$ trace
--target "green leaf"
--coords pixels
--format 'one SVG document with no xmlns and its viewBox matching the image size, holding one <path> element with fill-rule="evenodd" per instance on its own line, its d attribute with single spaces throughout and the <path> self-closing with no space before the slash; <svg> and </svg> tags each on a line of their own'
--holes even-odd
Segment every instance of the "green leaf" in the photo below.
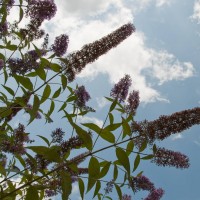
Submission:
<svg viewBox="0 0 200 200">
<path fill-rule="evenodd" d="M 141 158 L 143 160 L 149 160 L 155 157 L 153 156 L 155 155 L 148 155 Z"/>
<path fill-rule="evenodd" d="M 12 113 L 12 110 L 8 107 L 0 107 L 0 119 L 8 116 Z"/>
<path fill-rule="evenodd" d="M 139 150 L 139 152 L 141 152 L 145 150 L 147 146 L 147 140 L 145 140 L 142 144 Z"/>
<path fill-rule="evenodd" d="M 117 102 L 117 100 L 114 100 L 110 107 L 109 112 L 111 112 L 115 109 Z"/>
<path fill-rule="evenodd" d="M 11 51 L 16 51 L 18 47 L 17 45 L 10 45 L 12 44 L 8 45 L 7 44 L 6 49 L 7 49 Z"/>
<path fill-rule="evenodd" d="M 49 97 L 51 93 L 51 87 L 47 84 L 45 88 L 40 102 L 41 104 L 45 102 Z"/>
<path fill-rule="evenodd" d="M 123 167 L 125 168 L 129 175 L 130 175 L 130 164 L 129 159 L 126 153 L 123 149 L 119 148 L 116 148 L 116 153 L 118 160 Z"/>
<path fill-rule="evenodd" d="M 135 159 L 134 164 L 133 172 L 138 168 L 140 161 L 140 155 L 138 153 Z"/>
<path fill-rule="evenodd" d="M 18 24 L 23 18 L 23 13 L 24 15 L 23 10 L 20 6 L 19 20 Z"/>
<path fill-rule="evenodd" d="M 43 67 L 41 66 L 35 70 L 36 74 L 44 81 L 46 80 L 46 73 Z"/>
<path fill-rule="evenodd" d="M 14 75 L 14 77 L 18 84 L 19 82 L 22 86 L 31 91 L 33 90 L 33 85 L 29 78 L 22 76 Z"/>
<path fill-rule="evenodd" d="M 62 171 L 60 172 L 61 182 L 62 196 L 62 200 L 66 200 L 68 199 L 70 194 L 71 194 L 72 188 L 72 182 L 70 174 L 66 171 Z"/>
<path fill-rule="evenodd" d="M 30 186 L 27 190 L 27 191 L 26 195 L 25 200 L 39 200 L 39 195 L 37 190 L 34 186 Z"/>
<path fill-rule="evenodd" d="M 76 132 L 82 140 L 83 140 L 84 144 L 88 150 L 92 150 L 92 145 L 93 147 L 91 136 L 89 133 L 77 125 L 73 123 L 72 127 L 73 126 L 75 128 Z"/>
<path fill-rule="evenodd" d="M 61 87 L 56 91 L 55 92 L 52 97 L 52 98 L 56 98 L 59 97 L 61 91 Z"/>
<path fill-rule="evenodd" d="M 40 101 L 37 95 L 34 95 L 33 107 L 32 108 L 29 112 L 30 113 L 30 117 L 29 124 L 35 119 L 40 106 Z"/>
<path fill-rule="evenodd" d="M 51 63 L 50 68 L 55 72 L 60 72 L 61 68 L 61 66 L 55 63 Z"/>
<path fill-rule="evenodd" d="M 61 77 L 61 81 L 63 89 L 64 91 L 66 89 L 67 85 L 67 80 L 66 75 L 65 77 L 62 73 Z"/>
<path fill-rule="evenodd" d="M 117 180 L 118 174 L 118 168 L 116 164 L 114 166 L 113 178 L 115 182 L 116 178 Z"/>
<path fill-rule="evenodd" d="M 49 146 L 50 146 L 50 142 L 49 141 L 46 137 L 40 135 L 36 135 L 39 137 Z"/>
<path fill-rule="evenodd" d="M 114 120 L 113 114 L 111 113 L 109 113 L 109 116 L 110 124 L 113 124 Z"/>
<path fill-rule="evenodd" d="M 65 109 L 67 105 L 67 103 L 65 101 L 62 106 L 60 108 L 58 112 L 60 112 L 60 111 Z"/>
<path fill-rule="evenodd" d="M 116 184 L 114 184 L 115 186 L 115 188 L 118 194 L 119 199 L 122 199 L 122 192 L 120 187 Z"/>
<path fill-rule="evenodd" d="M 93 198 L 97 195 L 101 187 L 101 182 L 98 180 L 96 183 L 96 185 L 94 193 Z"/>
<path fill-rule="evenodd" d="M 60 156 L 58 150 L 59 152 L 59 147 L 57 146 L 53 146 L 50 148 L 42 146 L 31 146 L 26 148 L 30 149 L 36 153 L 43 156 L 48 160 L 54 162 L 59 162 L 61 161 Z"/>
<path fill-rule="evenodd" d="M 121 125 L 121 123 L 114 123 L 116 124 L 111 124 L 105 127 L 104 130 L 113 131 L 120 127 Z"/>
<path fill-rule="evenodd" d="M 4 85 L 2 85 L 6 90 L 6 91 L 12 95 L 13 97 L 15 95 L 14 91 L 9 87 L 8 87 Z"/>
<path fill-rule="evenodd" d="M 109 131 L 105 129 L 102 130 L 98 125 L 91 123 L 85 123 L 81 125 L 85 126 L 90 129 L 94 131 L 102 138 L 107 141 L 111 143 L 114 143 L 115 141 L 115 136 Z"/>
<path fill-rule="evenodd" d="M 103 178 L 108 172 L 111 165 L 110 161 L 109 163 L 108 161 L 106 164 L 102 169 L 99 175 L 99 178 Z"/>
<path fill-rule="evenodd" d="M 154 144 L 153 147 L 153 153 L 156 154 L 157 150 L 156 144 Z"/>
<path fill-rule="evenodd" d="M 49 115 L 47 116 L 50 116 L 54 110 L 55 106 L 55 105 L 54 101 L 51 101 L 51 105 L 49 110 L 47 114 Z"/>
<path fill-rule="evenodd" d="M 131 130 L 130 126 L 126 120 L 125 121 L 123 117 L 122 121 L 123 133 L 123 139 L 126 135 L 130 136 L 131 134 Z"/>
<path fill-rule="evenodd" d="M 78 178 L 78 181 L 79 189 L 82 200 L 84 199 L 84 194 L 85 188 L 83 180 L 80 178 Z"/>
<path fill-rule="evenodd" d="M 99 176 L 100 170 L 100 166 L 99 162 L 95 157 L 91 157 L 88 168 L 88 172 L 89 176 L 88 181 L 88 185 L 87 192 L 89 192 L 92 188 L 96 182 L 96 180 Z"/>
<path fill-rule="evenodd" d="M 134 148 L 134 142 L 132 140 L 128 142 L 126 150 L 127 155 L 129 156 L 132 152 Z"/>
</svg>

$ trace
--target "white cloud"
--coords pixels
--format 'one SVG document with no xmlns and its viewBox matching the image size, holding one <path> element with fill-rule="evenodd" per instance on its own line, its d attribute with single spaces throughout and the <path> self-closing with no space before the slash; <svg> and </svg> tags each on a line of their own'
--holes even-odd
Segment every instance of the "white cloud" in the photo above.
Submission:
<svg viewBox="0 0 200 200">
<path fill-rule="evenodd" d="M 77 122 L 82 123 L 87 123 L 91 122 L 99 126 L 100 127 L 102 127 L 103 123 L 103 121 L 98 119 L 94 117 L 83 116 L 82 118 L 82 116 L 78 116 L 77 121 Z"/>
<path fill-rule="evenodd" d="M 191 19 L 199 21 L 197 22 L 200 23 L 200 0 L 196 0 L 194 4 L 193 11 L 193 16 L 192 14 Z"/>
<path fill-rule="evenodd" d="M 111 50 L 105 55 L 101 56 L 97 61 L 87 66 L 78 77 L 94 79 L 98 74 L 103 73 L 108 75 L 111 83 L 116 82 L 126 74 L 130 74 L 133 80 L 133 89 L 136 89 L 140 91 L 141 100 L 144 102 L 152 102 L 158 100 L 165 100 L 159 92 L 153 88 L 152 84 L 148 80 L 146 75 L 150 75 L 151 79 L 155 81 L 154 84 L 162 84 L 165 82 L 173 80 L 182 80 L 191 76 L 194 74 L 194 66 L 189 62 L 180 62 L 175 56 L 164 50 L 159 51 L 150 48 L 146 46 L 144 33 L 137 31 L 116 48 Z M 68 53 L 80 49 L 83 45 L 100 38 L 106 35 L 125 23 L 134 21 L 133 9 L 131 11 L 129 4 L 125 4 L 120 0 L 111 0 L 109 1 L 101 0 L 94 4 L 92 0 L 86 2 L 82 10 L 81 5 L 85 2 L 82 0 L 80 5 L 75 6 L 75 1 L 68 1 L 58 4 L 58 15 L 50 22 L 54 23 L 51 27 L 46 25 L 49 30 L 51 38 L 64 32 L 69 34 L 70 40 Z M 146 5 L 151 2 L 157 3 L 157 6 L 162 6 L 165 4 L 169 4 L 170 0 L 158 0 L 154 1 L 146 0 L 140 0 L 141 4 Z M 75 9 L 74 12 L 70 12 L 70 8 Z M 95 18 L 90 16 L 96 12 Z"/>
<path fill-rule="evenodd" d="M 183 137 L 182 134 L 174 134 L 176 135 L 172 135 L 171 138 L 173 141 L 180 139 L 184 138 Z"/>
</svg>

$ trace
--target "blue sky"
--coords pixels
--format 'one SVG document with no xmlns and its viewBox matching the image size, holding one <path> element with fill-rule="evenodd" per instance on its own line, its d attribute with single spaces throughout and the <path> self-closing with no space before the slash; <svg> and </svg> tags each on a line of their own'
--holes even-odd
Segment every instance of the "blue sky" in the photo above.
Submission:
<svg viewBox="0 0 200 200">
<path fill-rule="evenodd" d="M 69 52 L 79 49 L 85 44 L 93 41 L 107 34 L 123 24 L 129 22 L 133 22 L 136 27 L 136 33 L 134 34 L 115 49 L 112 50 L 94 63 L 87 66 L 85 70 L 81 73 L 78 80 L 79 84 L 84 84 L 93 98 L 89 103 L 98 109 L 98 115 L 93 117 L 103 121 L 107 108 L 104 104 L 103 96 L 108 96 L 113 83 L 119 80 L 126 73 L 130 74 L 133 80 L 133 88 L 140 91 L 141 99 L 141 103 L 136 116 L 137 121 L 145 119 L 153 120 L 163 114 L 170 114 L 174 112 L 199 106 L 200 98 L 200 81 L 199 72 L 200 58 L 199 60 L 200 49 L 199 45 L 200 39 L 200 1 L 156 0 L 151 0 L 129 1 L 117 0 L 82 1 L 66 1 L 61 3 L 57 15 L 51 22 L 53 25 L 46 23 L 46 27 L 50 30 L 50 39 L 61 33 L 68 33 L 70 38 Z M 162 168 L 146 162 L 140 166 L 146 176 L 150 177 L 157 187 L 161 187 L 166 191 L 163 200 L 198 200 L 200 196 L 198 181 L 200 177 L 199 172 L 200 164 L 198 154 L 200 147 L 199 127 L 196 126 L 180 135 L 176 135 L 158 145 L 174 150 L 182 152 L 189 156 L 191 165 L 189 169 L 183 170 L 179 170 L 171 168 Z M 135 199 L 139 199 L 145 195 L 139 194 Z"/>
<path fill-rule="evenodd" d="M 90 105 L 98 110 L 98 115 L 88 117 L 87 119 L 101 124 L 104 119 L 107 109 L 103 96 L 108 96 L 113 84 L 126 74 L 130 74 L 133 81 L 133 89 L 140 90 L 141 103 L 136 116 L 136 120 L 141 120 L 145 119 L 152 120 L 164 114 L 170 114 L 174 112 L 199 106 L 200 104 L 200 58 L 200 0 L 186 0 L 100 0 L 96 1 L 92 0 L 66 0 L 68 1 L 55 0 L 58 7 L 58 11 L 55 17 L 49 22 L 45 22 L 44 27 L 50 34 L 50 40 L 54 41 L 54 37 L 64 33 L 68 34 L 70 39 L 68 53 L 79 49 L 85 44 L 100 38 L 126 23 L 131 22 L 136 26 L 136 32 L 130 37 L 116 48 L 112 50 L 94 63 L 87 66 L 76 81 L 80 84 L 84 84 L 89 92 L 92 98 Z M 195 126 L 182 134 L 173 136 L 158 145 L 182 152 L 189 156 L 191 165 L 189 169 L 183 170 L 178 170 L 171 168 L 161 168 L 154 165 L 145 163 L 140 166 L 146 176 L 150 177 L 157 187 L 161 187 L 166 191 L 163 200 L 200 200 L 199 182 L 200 176 L 199 172 L 200 166 L 199 156 L 200 146 L 199 126 Z M 78 192 L 74 189 L 74 199 L 79 199 Z M 135 199 L 141 199 L 140 195 Z"/>
</svg>

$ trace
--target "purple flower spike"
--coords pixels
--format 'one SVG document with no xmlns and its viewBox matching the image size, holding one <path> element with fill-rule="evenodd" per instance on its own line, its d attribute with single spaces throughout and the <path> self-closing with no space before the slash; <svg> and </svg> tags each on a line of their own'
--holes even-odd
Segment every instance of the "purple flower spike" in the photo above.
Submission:
<svg viewBox="0 0 200 200">
<path fill-rule="evenodd" d="M 164 190 L 160 188 L 158 189 L 156 189 L 151 192 L 150 193 L 144 200 L 160 200 L 162 197 L 164 193 Z"/>
<path fill-rule="evenodd" d="M 84 86 L 80 86 L 75 92 L 75 93 L 77 97 L 77 99 L 75 101 L 75 105 L 80 108 L 84 107 L 86 104 L 86 103 L 90 98 L 90 96 L 88 92 L 86 91 Z"/>
<path fill-rule="evenodd" d="M 131 200 L 131 196 L 126 194 L 125 193 L 122 197 L 122 200 Z"/>
<path fill-rule="evenodd" d="M 170 150 L 168 150 L 164 148 L 157 148 L 157 150 L 155 156 L 152 161 L 152 162 L 157 164 L 159 166 L 172 166 L 178 168 L 185 169 L 183 168 L 188 168 L 190 164 L 189 163 L 189 158 L 185 155 L 179 152 L 175 152 Z"/>
<path fill-rule="evenodd" d="M 38 19 L 42 21 L 46 19 L 49 20 L 53 17 L 55 16 L 57 10 L 56 3 L 55 5 L 54 0 L 29 0 L 28 3 L 28 7 L 26 11 L 26 15 L 29 16 L 30 16 L 31 19 Z"/>
<path fill-rule="evenodd" d="M 54 51 L 55 55 L 60 57 L 64 55 L 66 52 L 68 47 L 69 39 L 67 35 L 63 34 L 55 38 L 54 44 L 52 46 L 52 50 Z"/>
<path fill-rule="evenodd" d="M 134 177 L 130 180 L 129 185 L 135 192 L 142 190 L 152 191 L 154 189 L 154 185 L 146 176 L 140 175 L 142 176 Z"/>
<path fill-rule="evenodd" d="M 131 77 L 129 75 L 125 75 L 125 77 L 121 79 L 120 80 L 117 84 L 116 83 L 114 87 L 111 91 L 110 96 L 116 99 L 118 99 L 119 102 L 124 102 L 128 94 L 129 87 L 131 86 Z"/>
<path fill-rule="evenodd" d="M 140 92 L 136 91 L 133 90 L 129 95 L 127 102 L 129 103 L 125 106 L 125 109 L 128 114 L 132 114 L 134 115 L 139 105 L 140 100 L 139 99 L 139 93 Z"/>
</svg>

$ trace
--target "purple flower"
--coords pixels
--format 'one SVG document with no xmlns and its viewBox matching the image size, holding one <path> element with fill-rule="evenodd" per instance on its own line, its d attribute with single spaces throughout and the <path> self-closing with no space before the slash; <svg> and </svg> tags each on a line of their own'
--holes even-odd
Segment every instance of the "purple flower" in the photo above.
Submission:
<svg viewBox="0 0 200 200">
<path fill-rule="evenodd" d="M 25 59 L 28 59 L 33 62 L 37 60 L 42 56 L 45 56 L 47 52 L 48 51 L 46 51 L 42 49 L 37 50 L 39 51 L 33 50 L 29 51 L 24 55 L 28 58 Z"/>
<path fill-rule="evenodd" d="M 57 10 L 56 3 L 55 5 L 54 0 L 29 0 L 28 3 L 28 7 L 26 11 L 26 15 L 29 16 L 30 16 L 31 19 L 38 19 L 42 21 L 46 19 L 49 20 L 53 17 L 55 16 Z"/>
<path fill-rule="evenodd" d="M 131 196 L 126 194 L 123 194 L 122 199 L 123 200 L 131 200 Z"/>
<path fill-rule="evenodd" d="M 86 152 L 81 154 L 80 154 L 77 156 L 76 156 L 69 160 L 69 162 L 74 163 L 77 165 L 78 165 L 86 159 L 86 157 L 89 153 L 90 152 Z"/>
<path fill-rule="evenodd" d="M 152 162 L 158 165 L 159 166 L 172 166 L 174 167 L 183 169 L 184 168 L 188 168 L 190 164 L 189 163 L 189 158 L 185 155 L 179 152 L 175 152 L 170 150 L 168 150 L 164 148 L 158 148 L 157 146 L 157 150 L 154 157 L 151 162 Z"/>
<path fill-rule="evenodd" d="M 160 188 L 159 189 L 155 189 L 149 193 L 149 195 L 143 200 L 160 200 L 162 197 L 164 193 L 164 190 Z"/>
<path fill-rule="evenodd" d="M 58 193 L 57 194 L 56 190 L 52 190 L 48 189 L 46 190 L 45 191 L 45 197 L 52 197 L 57 195 Z"/>
<path fill-rule="evenodd" d="M 52 49 L 55 54 L 55 55 L 60 57 L 66 53 L 68 47 L 69 39 L 67 35 L 65 34 L 63 34 L 55 38 L 54 44 L 52 45 Z"/>
<path fill-rule="evenodd" d="M 97 40 L 92 43 L 82 46 L 84 47 L 80 50 L 70 54 L 66 59 L 66 62 L 63 62 L 62 65 L 68 78 L 70 82 L 74 80 L 76 74 L 81 72 L 86 65 L 93 62 L 99 58 L 102 55 L 106 53 L 111 49 L 115 47 L 128 37 L 135 31 L 135 27 L 133 26 L 134 25 L 129 23 L 122 26 L 110 34 L 104 37 L 99 40 Z"/>
<path fill-rule="evenodd" d="M 131 86 L 131 77 L 129 75 L 125 75 L 125 77 L 121 78 L 119 82 L 116 84 L 115 85 L 112 89 L 110 95 L 112 97 L 116 99 L 118 99 L 119 102 L 124 102 L 128 94 L 129 87 Z"/>
<path fill-rule="evenodd" d="M 52 139 L 52 143 L 61 143 L 63 140 L 64 133 L 61 128 L 57 128 L 54 132 L 53 130 L 51 135 Z"/>
<path fill-rule="evenodd" d="M 6 22 L 2 23 L 0 23 L 0 36 L 1 36 L 5 35 L 8 31 L 8 23 Z"/>
<path fill-rule="evenodd" d="M 76 106 L 80 108 L 85 107 L 87 101 L 91 98 L 88 92 L 86 91 L 84 86 L 82 86 L 78 87 L 75 91 L 75 94 L 77 98 L 75 101 L 74 100 Z"/>
<path fill-rule="evenodd" d="M 4 60 L 0 59 L 0 70 L 3 68 L 4 64 Z"/>
<path fill-rule="evenodd" d="M 146 176 L 140 175 L 142 176 L 134 177 L 129 181 L 129 186 L 136 192 L 142 190 L 152 191 L 154 189 L 154 185 Z"/>
<path fill-rule="evenodd" d="M 27 113 L 31 111 L 33 109 L 32 105 L 28 104 L 27 105 L 26 109 L 25 107 L 25 112 L 27 112 Z M 42 118 L 39 112 L 37 112 L 35 116 L 35 119 L 41 119 Z"/>
<path fill-rule="evenodd" d="M 140 92 L 136 91 L 133 90 L 129 95 L 127 102 L 129 103 L 125 106 L 125 109 L 128 114 L 132 114 L 134 115 L 139 105 L 140 100 L 139 99 L 139 93 Z"/>
<path fill-rule="evenodd" d="M 107 183 L 105 189 L 104 187 L 105 193 L 106 194 L 110 194 L 108 193 L 112 192 L 114 184 L 114 181 L 112 180 L 108 182 Z"/>
<path fill-rule="evenodd" d="M 145 120 L 144 122 L 134 122 L 133 125 L 133 131 L 140 133 L 140 134 L 147 133 L 146 136 L 148 140 L 148 141 L 151 145 L 155 140 L 163 140 L 173 134 L 182 132 L 183 131 L 193 126 L 194 125 L 200 124 L 200 108 L 196 106 L 196 108 L 185 110 L 180 112 L 176 112 L 171 115 L 165 116 L 164 115 L 153 121 L 149 121 Z M 142 125 L 146 124 L 145 125 L 145 126 Z"/>
</svg>

